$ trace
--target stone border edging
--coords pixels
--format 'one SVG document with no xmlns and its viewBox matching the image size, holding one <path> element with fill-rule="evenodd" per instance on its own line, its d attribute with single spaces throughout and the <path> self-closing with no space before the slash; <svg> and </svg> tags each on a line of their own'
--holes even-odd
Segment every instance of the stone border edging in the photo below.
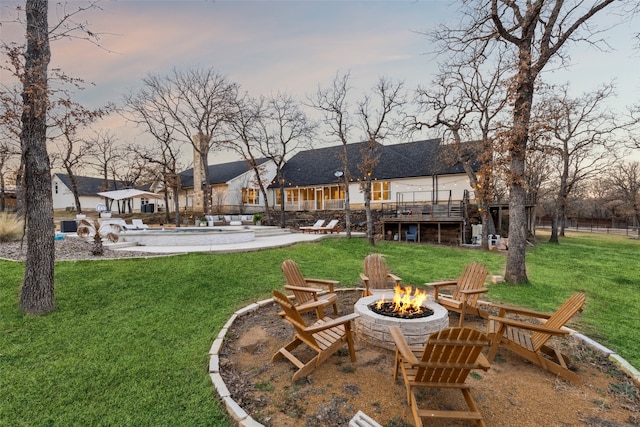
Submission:
<svg viewBox="0 0 640 427">
<path fill-rule="evenodd" d="M 220 373 L 219 356 L 225 336 L 233 323 L 237 318 L 256 311 L 261 308 L 273 303 L 273 298 L 271 298 L 250 304 L 236 311 L 229 319 L 221 329 L 216 338 L 215 338 L 209 351 L 210 358 L 209 363 L 209 374 L 217 393 L 224 404 L 231 418 L 236 421 L 237 425 L 241 427 L 264 427 L 262 424 L 256 421 L 239 405 L 233 400 L 229 391 Z M 631 377 L 636 386 L 640 387 L 640 371 L 634 367 L 624 359 L 613 351 L 605 347 L 584 335 L 566 327 L 570 332 L 570 334 L 585 342 L 584 343 L 607 356 L 609 360 L 615 364 L 624 372 Z M 344 288 L 340 289 L 336 289 L 335 292 L 342 292 L 363 290 L 361 288 Z M 489 302 L 479 301 L 483 304 Z"/>
</svg>

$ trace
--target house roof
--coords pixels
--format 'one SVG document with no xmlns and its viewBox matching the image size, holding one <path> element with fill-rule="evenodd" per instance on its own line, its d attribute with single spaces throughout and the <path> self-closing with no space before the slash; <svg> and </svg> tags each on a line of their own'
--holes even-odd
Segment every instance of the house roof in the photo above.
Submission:
<svg viewBox="0 0 640 427">
<path fill-rule="evenodd" d="M 451 160 L 452 149 L 448 146 L 441 144 L 440 138 L 420 141 L 390 145 L 377 144 L 380 155 L 378 163 L 373 171 L 373 179 L 393 179 L 465 173 L 461 164 Z M 339 181 L 335 173 L 343 170 L 342 157 L 344 146 L 335 146 L 304 151 L 296 154 L 286 163 L 282 170 L 282 175 L 285 180 L 285 186 L 304 186 L 321 185 Z M 346 146 L 350 166 L 348 172 L 355 181 L 363 174 L 358 170 L 358 166 L 362 161 L 362 152 L 365 142 L 350 144 Z M 478 168 L 479 164 L 476 160 L 471 166 Z"/>
<path fill-rule="evenodd" d="M 223 184 L 251 170 L 249 163 L 244 160 L 212 165 L 208 166 L 210 185 Z M 180 173 L 182 187 L 193 187 L 193 167 Z M 261 159 L 257 159 L 256 162 L 259 166 L 265 163 L 269 160 L 264 158 Z"/>
<path fill-rule="evenodd" d="M 90 177 L 84 176 L 75 176 L 78 188 L 79 196 L 96 196 L 98 192 L 120 189 L 126 187 L 125 182 L 119 181 L 109 180 L 106 189 L 105 187 L 103 178 Z M 59 178 L 62 183 L 70 189 L 72 188 L 71 180 L 68 174 L 56 173 L 53 175 Z"/>
</svg>

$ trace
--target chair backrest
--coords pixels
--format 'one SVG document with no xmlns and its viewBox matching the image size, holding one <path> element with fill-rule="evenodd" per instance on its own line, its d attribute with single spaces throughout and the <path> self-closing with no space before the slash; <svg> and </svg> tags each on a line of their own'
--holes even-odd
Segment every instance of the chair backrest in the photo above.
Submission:
<svg viewBox="0 0 640 427">
<path fill-rule="evenodd" d="M 478 368 L 478 359 L 482 351 L 489 343 L 485 334 L 476 329 L 465 327 L 455 327 L 442 330 L 430 336 L 425 346 L 421 360 L 428 363 L 429 367 L 419 367 L 416 371 L 415 382 L 445 383 L 464 383 L 471 369 Z"/>
<path fill-rule="evenodd" d="M 284 294 L 276 290 L 273 291 L 274 301 L 280 305 L 285 314 L 284 319 L 292 324 L 301 340 L 302 340 L 313 348 L 320 348 L 312 334 L 306 331 L 306 324 L 304 320 L 293 304 L 291 302 Z"/>
<path fill-rule="evenodd" d="M 312 226 L 312 228 L 318 228 L 323 226 L 325 222 L 325 220 L 321 219 L 319 220 L 317 220 Z"/>
<path fill-rule="evenodd" d="M 556 329 L 559 329 L 567 323 L 577 312 L 582 310 L 586 298 L 584 293 L 576 293 L 569 298 L 555 313 L 551 315 L 545 323 L 545 326 Z M 535 351 L 538 351 L 551 337 L 551 335 L 540 332 L 535 332 L 531 337 L 532 343 Z"/>
<path fill-rule="evenodd" d="M 323 228 L 331 229 L 335 228 L 339 221 L 340 220 L 334 219 L 328 223 L 326 227 Z"/>
<path fill-rule="evenodd" d="M 144 225 L 142 220 L 140 219 L 132 219 L 132 225 L 133 225 L 137 227 L 143 227 Z"/>
<path fill-rule="evenodd" d="M 296 262 L 291 259 L 287 259 L 281 264 L 281 269 L 285 277 L 287 284 L 291 286 L 302 287 L 307 287 L 307 283 Z M 309 292 L 301 292 L 293 290 L 294 295 L 297 303 L 302 304 L 307 302 L 313 300 L 313 294 Z"/>
<path fill-rule="evenodd" d="M 369 279 L 369 288 L 374 289 L 389 289 L 388 278 L 388 273 L 387 266 L 381 254 L 370 254 L 365 257 L 363 264 L 363 269 L 364 273 Z"/>
<path fill-rule="evenodd" d="M 456 300 L 462 300 L 463 296 L 460 290 L 475 290 L 480 289 L 484 286 L 488 273 L 488 269 L 483 265 L 479 263 L 469 263 L 466 267 L 462 275 L 459 279 L 456 287 L 451 297 Z M 477 306 L 477 302 L 479 298 L 479 294 L 470 294 L 467 299 L 467 304 L 473 307 Z"/>
<path fill-rule="evenodd" d="M 417 229 L 418 229 L 417 225 L 409 225 L 409 229 L 408 233 L 411 235 L 416 235 L 417 233 Z"/>
</svg>

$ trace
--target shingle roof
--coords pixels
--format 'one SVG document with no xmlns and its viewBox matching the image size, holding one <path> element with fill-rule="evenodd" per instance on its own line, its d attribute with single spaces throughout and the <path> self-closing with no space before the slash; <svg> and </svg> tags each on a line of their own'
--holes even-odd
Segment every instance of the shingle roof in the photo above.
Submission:
<svg viewBox="0 0 640 427">
<path fill-rule="evenodd" d="M 75 176 L 79 195 L 82 196 L 95 196 L 99 192 L 108 191 L 125 188 L 125 184 L 121 181 L 118 181 L 108 180 L 108 188 L 105 188 L 103 178 L 90 177 L 84 176 Z M 72 188 L 71 180 L 68 174 L 57 173 L 53 175 L 56 176 L 70 189 Z"/>
<path fill-rule="evenodd" d="M 380 155 L 379 160 L 373 172 L 373 179 L 392 179 L 465 173 L 461 163 L 452 164 L 446 155 L 452 151 L 448 146 L 442 145 L 439 138 L 414 142 L 390 145 L 378 145 Z M 334 172 L 343 170 L 341 155 L 345 146 L 335 146 L 304 151 L 296 154 L 286 163 L 282 170 L 282 174 L 285 180 L 285 186 L 306 186 L 319 185 L 337 182 Z M 363 158 L 361 150 L 365 143 L 361 142 L 347 145 L 347 154 L 350 166 L 349 171 L 350 176 L 356 179 L 363 174 L 357 169 Z M 473 167 L 478 168 L 477 162 L 473 162 Z"/>
<path fill-rule="evenodd" d="M 210 185 L 223 184 L 249 171 L 251 168 L 247 161 L 243 160 L 227 163 L 211 165 L 208 166 Z M 193 167 L 180 173 L 182 187 L 193 187 Z M 269 160 L 264 158 L 262 159 L 257 159 L 256 164 L 261 165 Z"/>
</svg>

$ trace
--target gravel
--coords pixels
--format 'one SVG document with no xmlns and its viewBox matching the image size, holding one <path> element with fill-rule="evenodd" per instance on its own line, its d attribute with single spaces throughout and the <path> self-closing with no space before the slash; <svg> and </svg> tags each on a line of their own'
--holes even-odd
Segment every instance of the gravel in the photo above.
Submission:
<svg viewBox="0 0 640 427">
<path fill-rule="evenodd" d="M 56 261 L 75 260 L 111 259 L 120 258 L 129 258 L 140 257 L 157 256 L 157 254 L 133 251 L 110 250 L 105 248 L 104 255 L 100 256 L 91 255 L 92 243 L 74 236 L 65 236 L 64 239 L 55 241 L 55 257 Z M 0 258 L 21 261 L 26 260 L 27 244 L 25 238 L 24 242 L 0 242 Z"/>
</svg>

